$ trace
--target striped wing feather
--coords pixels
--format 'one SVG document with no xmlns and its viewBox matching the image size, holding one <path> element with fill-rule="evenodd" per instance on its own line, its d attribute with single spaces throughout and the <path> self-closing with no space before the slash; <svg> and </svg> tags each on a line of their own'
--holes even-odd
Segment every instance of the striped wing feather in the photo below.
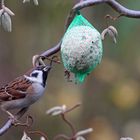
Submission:
<svg viewBox="0 0 140 140">
<path fill-rule="evenodd" d="M 0 89 L 0 101 L 7 101 L 14 100 L 18 99 L 23 98 L 27 95 L 27 92 L 26 92 L 29 87 L 31 84 L 31 82 L 23 76 L 21 76 L 17 78 L 11 82 L 1 88 Z"/>
</svg>

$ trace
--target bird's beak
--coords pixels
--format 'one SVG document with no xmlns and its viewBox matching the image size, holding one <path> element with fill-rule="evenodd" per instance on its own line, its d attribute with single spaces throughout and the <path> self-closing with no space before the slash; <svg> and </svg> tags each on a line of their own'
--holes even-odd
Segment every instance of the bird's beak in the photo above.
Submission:
<svg viewBox="0 0 140 140">
<path fill-rule="evenodd" d="M 47 72 L 51 70 L 52 66 L 48 65 L 43 69 L 43 70 Z"/>
</svg>

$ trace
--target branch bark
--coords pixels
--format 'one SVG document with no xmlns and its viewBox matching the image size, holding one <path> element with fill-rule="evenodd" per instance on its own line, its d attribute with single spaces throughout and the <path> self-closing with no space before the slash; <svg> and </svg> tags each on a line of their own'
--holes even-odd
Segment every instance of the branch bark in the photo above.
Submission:
<svg viewBox="0 0 140 140">
<path fill-rule="evenodd" d="M 69 25 L 73 19 L 77 12 L 78 11 L 84 8 L 100 4 L 106 4 L 113 8 L 113 10 L 114 10 L 122 16 L 123 16 L 131 18 L 140 18 L 140 11 L 132 10 L 129 9 L 123 6 L 115 0 L 84 0 L 86 1 L 81 1 L 74 6 L 70 12 L 70 13 L 66 22 L 66 27 L 67 29 Z"/>
<path fill-rule="evenodd" d="M 106 4 L 108 5 L 114 10 L 122 16 L 128 17 L 131 18 L 140 18 L 140 11 L 133 10 L 127 9 L 127 8 L 123 6 L 115 0 L 83 0 L 85 1 L 81 0 L 80 1 L 80 2 L 75 5 L 74 6 L 70 12 L 66 21 L 66 29 L 67 29 L 77 12 L 78 11 L 84 8 L 100 4 Z M 44 57 L 48 57 L 54 54 L 55 54 L 60 51 L 61 45 L 61 39 L 60 41 L 57 45 L 52 48 L 47 50 L 40 54 L 43 58 L 44 59 L 46 58 Z M 12 120 L 9 119 L 5 124 L 0 130 L 0 135 L 4 134 L 12 125 Z M 21 118 L 23 115 L 27 110 L 28 109 L 24 109 L 20 111 L 16 114 L 17 119 Z"/>
<path fill-rule="evenodd" d="M 0 127 L 0 136 L 4 134 L 4 133 L 8 131 L 8 129 L 12 127 L 13 125 L 13 120 L 11 119 L 9 119 L 4 125 L 1 129 Z M 25 113 L 28 109 L 29 108 L 25 108 L 21 109 L 15 116 L 15 120 L 16 118 L 17 120 L 21 118 Z"/>
</svg>

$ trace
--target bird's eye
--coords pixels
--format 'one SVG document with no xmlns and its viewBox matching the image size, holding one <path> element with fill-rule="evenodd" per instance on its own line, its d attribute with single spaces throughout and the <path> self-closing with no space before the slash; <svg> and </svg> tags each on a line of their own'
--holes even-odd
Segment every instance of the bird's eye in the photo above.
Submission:
<svg viewBox="0 0 140 140">
<path fill-rule="evenodd" d="M 32 73 L 31 76 L 33 77 L 37 77 L 38 75 L 38 73 Z"/>
</svg>

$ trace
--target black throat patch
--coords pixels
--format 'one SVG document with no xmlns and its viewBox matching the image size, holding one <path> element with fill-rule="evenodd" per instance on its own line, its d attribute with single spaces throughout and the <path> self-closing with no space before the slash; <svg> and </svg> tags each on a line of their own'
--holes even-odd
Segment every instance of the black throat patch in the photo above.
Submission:
<svg viewBox="0 0 140 140">
<path fill-rule="evenodd" d="M 42 82 L 44 88 L 46 85 L 47 75 L 48 77 L 48 72 L 43 72 L 43 76 L 42 74 L 43 78 L 42 76 L 43 82 L 43 84 Z"/>
</svg>

